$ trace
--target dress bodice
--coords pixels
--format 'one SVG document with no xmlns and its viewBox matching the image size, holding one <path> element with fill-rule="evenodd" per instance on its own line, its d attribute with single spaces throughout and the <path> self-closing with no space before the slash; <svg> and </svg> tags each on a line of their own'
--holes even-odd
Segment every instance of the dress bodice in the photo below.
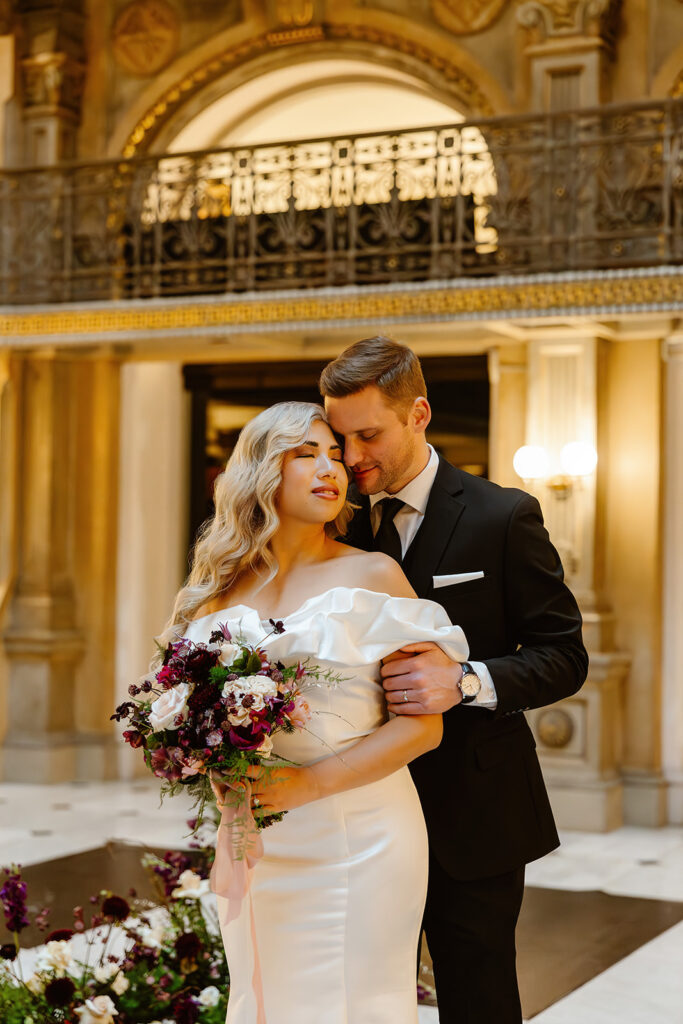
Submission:
<svg viewBox="0 0 683 1024">
<path fill-rule="evenodd" d="M 310 598 L 283 620 L 285 632 L 266 636 L 271 629 L 269 623 L 261 620 L 257 611 L 247 605 L 234 605 L 195 619 L 184 629 L 184 636 L 196 642 L 206 642 L 219 622 L 226 623 L 233 636 L 266 650 L 272 659 L 289 664 L 305 660 L 342 678 L 338 683 L 306 682 L 304 693 L 313 715 L 307 727 L 290 734 L 280 733 L 274 737 L 274 754 L 301 764 L 311 763 L 334 752 L 339 753 L 384 723 L 389 718 L 378 669 L 381 659 L 407 644 L 429 640 L 438 644 L 453 660 L 462 661 L 468 657 L 467 643 L 460 627 L 453 626 L 442 606 L 428 600 L 394 597 L 366 589 L 339 586 Z"/>
</svg>

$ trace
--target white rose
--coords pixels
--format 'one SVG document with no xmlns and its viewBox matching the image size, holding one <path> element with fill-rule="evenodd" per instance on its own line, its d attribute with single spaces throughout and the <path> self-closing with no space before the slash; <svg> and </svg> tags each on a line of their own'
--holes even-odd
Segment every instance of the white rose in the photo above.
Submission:
<svg viewBox="0 0 683 1024">
<path fill-rule="evenodd" d="M 38 955 L 37 964 L 38 969 L 44 971 L 54 971 L 57 977 L 64 977 L 73 959 L 71 945 L 69 941 L 52 941 L 47 943 Z"/>
<path fill-rule="evenodd" d="M 81 1019 L 81 1024 L 115 1024 L 113 1018 L 119 1014 L 114 1003 L 109 996 L 100 995 L 90 999 L 80 1006 L 75 1008 L 75 1012 Z"/>
<path fill-rule="evenodd" d="M 111 985 L 111 989 L 117 995 L 121 995 L 130 987 L 130 983 L 121 970 L 119 970 Z"/>
<path fill-rule="evenodd" d="M 221 644 L 219 659 L 220 663 L 226 667 L 230 667 L 230 666 L 240 651 L 239 645 L 229 642 Z"/>
<path fill-rule="evenodd" d="M 149 720 L 152 729 L 156 732 L 175 727 L 175 720 L 179 714 L 184 720 L 187 716 L 187 698 L 189 690 L 189 684 L 181 683 L 161 694 L 151 705 Z"/>
<path fill-rule="evenodd" d="M 217 1006 L 220 1000 L 220 991 L 214 986 L 208 986 L 201 991 L 198 997 L 198 1001 L 202 1006 L 211 1007 Z"/>
<path fill-rule="evenodd" d="M 107 963 L 97 967 L 94 971 L 94 978 L 100 983 L 104 984 L 108 982 L 116 975 L 119 970 L 119 965 L 116 963 Z"/>
<path fill-rule="evenodd" d="M 273 741 L 270 735 L 265 735 L 261 744 L 256 750 L 255 752 L 267 758 L 271 753 L 273 748 Z"/>
<path fill-rule="evenodd" d="M 209 892 L 210 884 L 209 879 L 203 879 L 189 868 L 180 875 L 178 880 L 180 884 L 173 890 L 172 895 L 175 898 L 193 898 L 197 899 Z"/>
</svg>

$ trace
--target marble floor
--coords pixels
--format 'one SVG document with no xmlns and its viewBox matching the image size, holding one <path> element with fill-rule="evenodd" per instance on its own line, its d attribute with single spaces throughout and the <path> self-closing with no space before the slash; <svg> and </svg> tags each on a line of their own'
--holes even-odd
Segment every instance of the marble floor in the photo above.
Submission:
<svg viewBox="0 0 683 1024">
<path fill-rule="evenodd" d="M 111 840 L 140 843 L 156 847 L 177 848 L 187 845 L 188 805 L 179 797 L 160 806 L 155 782 L 146 780 L 132 783 L 65 784 L 47 787 L 22 784 L 0 784 L 0 865 L 34 865 L 101 847 Z M 544 890 L 563 890 L 568 893 L 593 893 L 673 904 L 683 904 L 683 828 L 651 829 L 624 828 L 604 835 L 572 832 L 563 834 L 561 849 L 527 868 L 527 886 L 539 890 L 528 901 L 540 899 Z M 665 929 L 532 1017 L 534 1024 L 683 1024 L 683 920 Z M 438 1010 L 423 1005 L 420 1009 L 420 1024 L 438 1024 Z"/>
</svg>

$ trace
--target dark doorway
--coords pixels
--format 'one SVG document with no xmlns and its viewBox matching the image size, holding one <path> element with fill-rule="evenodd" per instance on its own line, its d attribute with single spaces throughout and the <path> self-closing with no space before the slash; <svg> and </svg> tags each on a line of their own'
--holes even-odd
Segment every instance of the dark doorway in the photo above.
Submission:
<svg viewBox="0 0 683 1024">
<path fill-rule="evenodd" d="M 261 410 L 277 402 L 291 400 L 319 402 L 318 379 L 326 361 L 283 362 L 188 365 L 184 367 L 185 385 L 192 397 L 190 524 L 189 548 L 202 522 L 213 513 L 213 487 L 216 478 L 223 469 L 243 425 Z M 452 463 L 477 475 L 488 476 L 489 382 L 486 355 L 429 357 L 421 359 L 433 414 L 427 437 L 431 444 Z"/>
</svg>

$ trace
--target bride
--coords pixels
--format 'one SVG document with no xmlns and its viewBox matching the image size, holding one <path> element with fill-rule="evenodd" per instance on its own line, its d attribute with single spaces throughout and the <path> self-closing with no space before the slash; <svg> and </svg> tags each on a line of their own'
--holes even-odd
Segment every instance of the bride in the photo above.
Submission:
<svg viewBox="0 0 683 1024">
<path fill-rule="evenodd" d="M 252 768 L 252 805 L 266 812 L 289 811 L 284 820 L 263 832 L 264 854 L 255 866 L 250 894 L 235 914 L 218 901 L 231 983 L 226 1024 L 417 1024 L 415 964 L 427 883 L 427 837 L 420 804 L 406 764 L 441 743 L 441 715 L 388 715 L 379 675 L 380 661 L 407 643 L 432 639 L 455 660 L 465 661 L 468 651 L 461 629 L 451 625 L 441 605 L 416 598 L 399 565 L 387 555 L 360 551 L 337 541 L 351 518 L 342 453 L 319 405 L 286 401 L 262 412 L 244 428 L 215 490 L 216 513 L 198 540 L 188 581 L 179 592 L 163 638 L 177 632 L 196 641 L 206 641 L 219 621 L 254 644 L 269 632 L 268 619 L 284 620 L 285 632 L 271 635 L 263 645 L 271 657 L 290 663 L 306 658 L 343 676 L 337 685 L 322 684 L 306 692 L 312 715 L 307 728 L 276 736 L 273 754 L 295 763 L 267 772 Z"/>
</svg>

